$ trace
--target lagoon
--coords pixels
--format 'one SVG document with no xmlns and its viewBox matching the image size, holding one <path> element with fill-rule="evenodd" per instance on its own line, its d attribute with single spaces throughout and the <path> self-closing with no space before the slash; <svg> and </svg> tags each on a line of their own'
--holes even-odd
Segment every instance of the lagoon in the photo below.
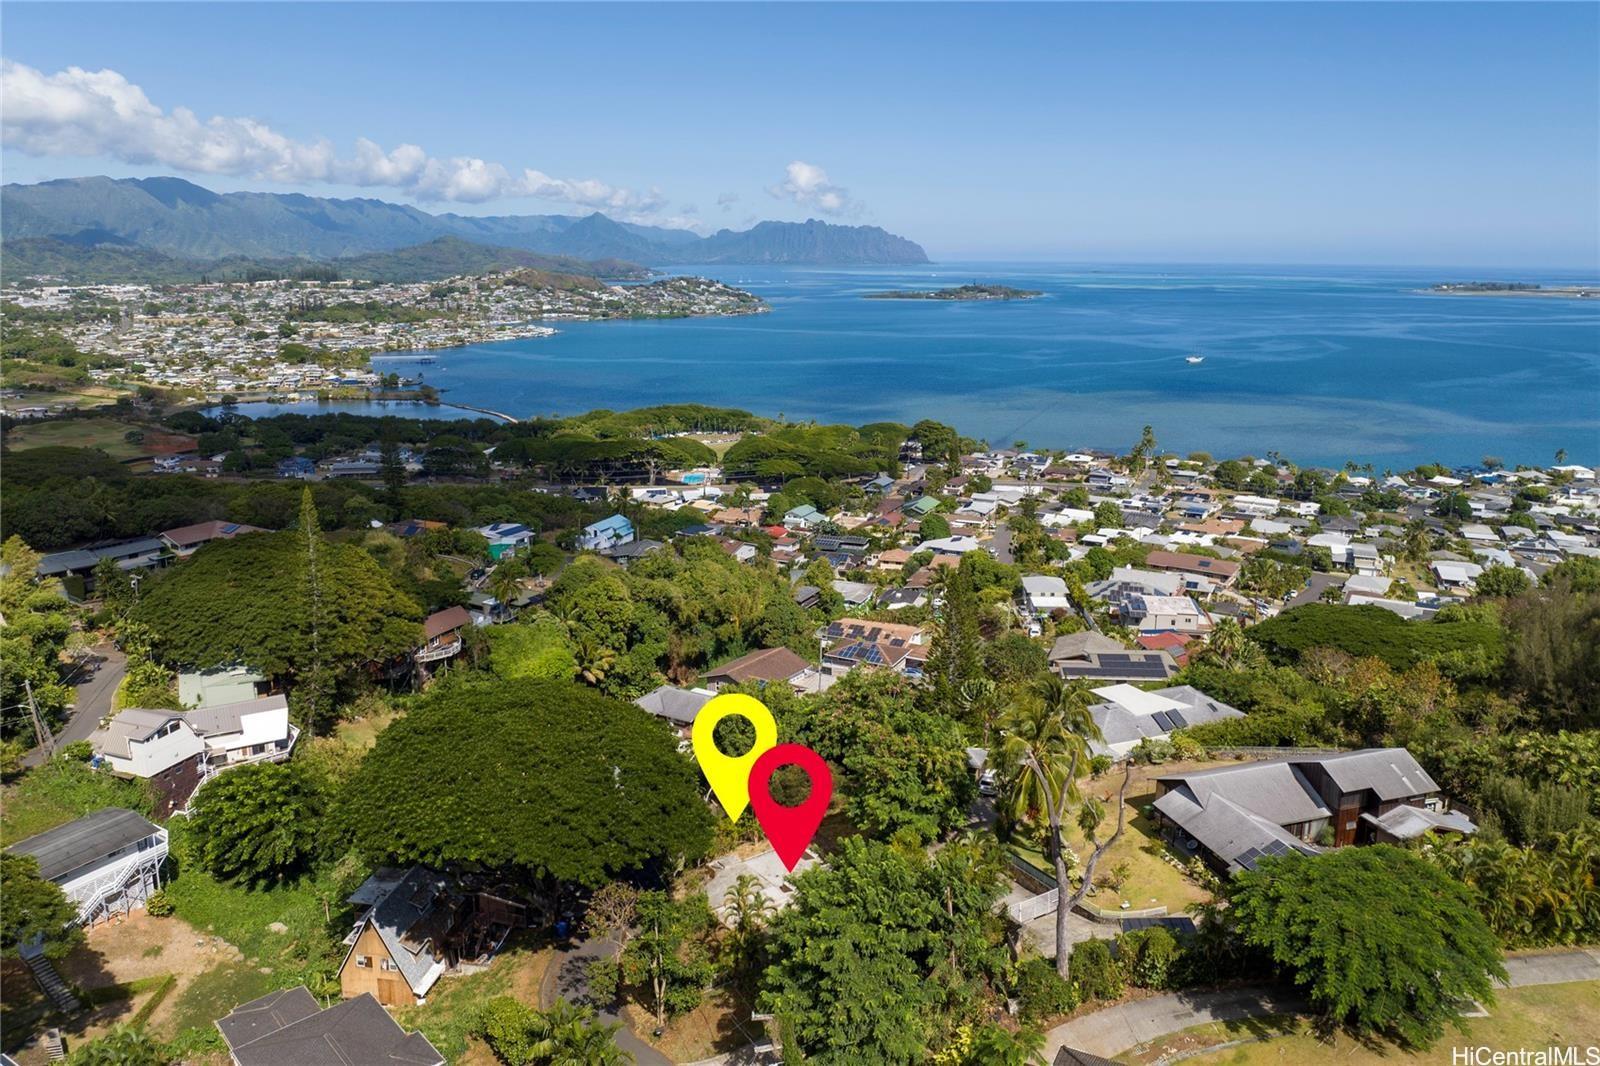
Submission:
<svg viewBox="0 0 1600 1066">
<path fill-rule="evenodd" d="M 704 267 L 702 272 L 755 292 L 773 304 L 771 314 L 730 318 L 557 323 L 557 335 L 433 352 L 439 363 L 421 369 L 446 400 L 528 416 L 690 401 L 826 422 L 938 419 L 998 446 L 1022 439 L 1035 446 L 1127 448 L 1150 423 L 1163 448 L 1226 455 L 1280 453 L 1303 464 L 1371 463 L 1380 469 L 1433 461 L 1470 464 L 1491 453 L 1509 462 L 1549 463 L 1559 447 L 1581 462 L 1600 462 L 1600 301 L 1490 298 L 1421 292 L 1437 282 L 1493 278 L 1555 285 L 1593 282 L 1583 274 L 1499 270 L 1067 265 L 971 263 L 905 268 Z M 870 300 L 866 292 L 956 285 L 975 281 L 1043 291 L 1036 300 L 974 302 Z"/>
</svg>

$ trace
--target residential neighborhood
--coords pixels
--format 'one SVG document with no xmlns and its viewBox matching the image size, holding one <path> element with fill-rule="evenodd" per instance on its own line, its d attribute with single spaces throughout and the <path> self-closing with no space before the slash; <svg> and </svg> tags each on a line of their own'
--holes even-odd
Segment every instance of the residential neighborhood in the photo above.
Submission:
<svg viewBox="0 0 1600 1066">
<path fill-rule="evenodd" d="M 1236 970 L 1156 980 L 1136 961 L 1152 949 L 1199 968 L 1214 908 L 1245 914 L 1268 877 L 1338 878 L 1353 863 L 1390 893 L 1430 884 L 1493 951 L 1565 950 L 1564 908 L 1529 899 L 1509 918 L 1489 905 L 1488 854 L 1538 864 L 1556 847 L 1594 859 L 1589 790 L 1595 733 L 1568 611 L 1592 611 L 1600 544 L 1600 483 L 1587 467 L 1319 471 L 1276 460 L 994 448 L 929 422 L 884 441 L 854 431 L 848 462 L 808 451 L 811 430 L 714 410 L 663 408 L 633 416 L 601 411 L 534 434 L 488 420 L 406 430 L 343 414 L 298 429 L 291 456 L 220 471 L 107 470 L 100 492 L 120 514 L 157 486 L 180 502 L 148 525 L 8 532 L 4 580 L 7 629 L 26 611 L 50 620 L 26 646 L 41 664 L 6 719 L 8 743 L 32 759 L 6 782 L 8 874 L 60 893 L 59 922 L 30 925 L 6 984 L 28 989 L 13 1057 L 27 1065 L 113 1034 L 88 1006 L 126 985 L 120 1019 L 147 1008 L 148 1029 L 226 1062 L 280 1064 L 329 1046 L 345 1061 L 457 1062 L 501 1045 L 503 1027 L 554 1018 L 639 1061 L 776 1061 L 784 1039 L 827 1051 L 828 1027 L 783 1031 L 761 1020 L 797 1002 L 834 1003 L 789 953 L 789 936 L 842 937 L 831 879 L 953 878 L 973 894 L 958 918 L 985 951 L 966 960 L 996 1030 L 1037 1032 L 1066 1049 L 1128 994 L 1269 978 L 1273 970 L 1241 946 Z M 727 819 L 694 760 L 694 723 L 713 699 L 738 692 L 762 700 L 783 736 L 811 746 L 832 768 L 834 798 L 817 839 L 791 872 L 757 831 Z M 227 435 L 247 455 L 275 440 L 273 421 L 176 414 L 173 431 Z M 161 962 L 180 940 L 205 953 L 180 971 Z M 24 524 L 32 513 L 24 485 L 6 489 Z M 1517 715 L 1518 732 L 1484 731 L 1494 715 Z M 648 428 L 613 444 L 622 416 Z M 310 464 L 307 478 L 280 475 L 290 457 Z M 768 465 L 782 443 L 800 472 Z M 239 991 L 213 1010 L 211 983 Z M 1387 907 L 1358 893 L 1339 907 Z"/>
</svg>

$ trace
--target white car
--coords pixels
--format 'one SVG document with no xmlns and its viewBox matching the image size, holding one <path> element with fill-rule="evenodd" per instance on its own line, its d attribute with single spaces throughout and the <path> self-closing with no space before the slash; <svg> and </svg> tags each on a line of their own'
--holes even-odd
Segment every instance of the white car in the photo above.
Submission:
<svg viewBox="0 0 1600 1066">
<path fill-rule="evenodd" d="M 998 795 L 998 778 L 995 770 L 991 769 L 981 772 L 978 783 L 978 791 L 982 796 L 992 797 Z"/>
</svg>

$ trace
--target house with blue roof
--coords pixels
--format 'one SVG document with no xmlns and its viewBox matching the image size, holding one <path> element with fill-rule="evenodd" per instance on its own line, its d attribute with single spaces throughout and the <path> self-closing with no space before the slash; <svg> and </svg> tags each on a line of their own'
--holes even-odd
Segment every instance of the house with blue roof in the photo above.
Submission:
<svg viewBox="0 0 1600 1066">
<path fill-rule="evenodd" d="M 578 537 L 578 547 L 582 550 L 603 552 L 634 541 L 636 533 L 630 521 L 625 515 L 616 514 L 586 526 Z"/>
<path fill-rule="evenodd" d="M 501 522 L 479 527 L 475 531 L 486 538 L 489 544 L 490 557 L 497 561 L 505 555 L 531 543 L 535 537 L 534 531 L 525 525 L 518 523 Z"/>
</svg>

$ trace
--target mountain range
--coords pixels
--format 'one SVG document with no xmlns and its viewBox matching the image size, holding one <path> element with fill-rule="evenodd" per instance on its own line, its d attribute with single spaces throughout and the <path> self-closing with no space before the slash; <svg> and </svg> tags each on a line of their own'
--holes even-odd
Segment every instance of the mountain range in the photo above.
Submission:
<svg viewBox="0 0 1600 1066">
<path fill-rule="evenodd" d="M 896 264 L 928 262 L 921 246 L 873 226 L 842 226 L 811 219 L 803 223 L 761 222 L 744 232 L 725 229 L 705 237 L 686 231 L 616 221 L 599 212 L 586 216 L 550 215 L 467 216 L 429 213 L 414 207 L 367 198 L 340 199 L 278 193 L 241 192 L 220 194 L 176 177 L 129 179 L 90 177 L 47 181 L 31 185 L 9 184 L 0 189 L 0 236 L 8 242 L 40 238 L 52 239 L 54 252 L 71 256 L 70 248 L 130 247 L 181 259 L 212 261 L 233 257 L 334 259 L 412 248 L 448 237 L 489 247 L 585 260 L 618 260 L 655 266 L 722 263 Z"/>
</svg>

